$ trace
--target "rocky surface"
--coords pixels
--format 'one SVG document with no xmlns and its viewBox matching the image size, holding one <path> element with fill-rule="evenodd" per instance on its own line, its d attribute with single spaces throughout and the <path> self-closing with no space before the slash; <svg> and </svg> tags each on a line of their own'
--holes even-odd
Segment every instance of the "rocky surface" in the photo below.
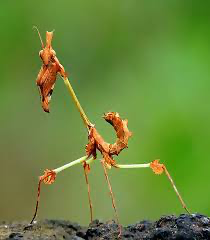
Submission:
<svg viewBox="0 0 210 240">
<path fill-rule="evenodd" d="M 93 221 L 88 227 L 84 227 L 70 221 L 54 220 L 46 220 L 42 221 L 38 221 L 32 225 L 29 225 L 25 222 L 11 222 L 13 223 L 3 222 L 0 223 L 0 239 L 7 239 L 20 240 L 27 239 L 31 240 L 46 239 L 53 239 L 59 240 L 64 239 L 81 240 L 85 239 L 89 240 L 100 239 L 118 239 L 118 225 L 113 221 L 104 223 L 97 220 Z M 154 222 L 145 220 L 129 226 L 123 227 L 121 239 L 143 239 L 162 240 L 160 239 L 180 240 L 184 239 L 189 240 L 206 239 L 204 240 L 210 239 L 210 218 L 200 214 L 190 214 L 192 215 L 182 214 L 178 217 L 173 215 L 169 216 L 164 216 Z"/>
</svg>

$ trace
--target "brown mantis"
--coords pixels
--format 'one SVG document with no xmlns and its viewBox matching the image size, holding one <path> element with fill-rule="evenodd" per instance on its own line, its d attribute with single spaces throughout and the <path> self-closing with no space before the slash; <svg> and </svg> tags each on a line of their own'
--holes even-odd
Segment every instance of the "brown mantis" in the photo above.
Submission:
<svg viewBox="0 0 210 240">
<path fill-rule="evenodd" d="M 122 150 L 128 147 L 128 141 L 132 134 L 128 128 L 128 120 L 123 120 L 117 112 L 108 112 L 103 117 L 106 121 L 112 125 L 116 133 L 117 138 L 114 144 L 107 143 L 99 133 L 94 125 L 90 121 L 86 115 L 69 81 L 63 66 L 60 63 L 52 46 L 53 32 L 46 32 L 46 46 L 44 46 L 41 36 L 37 28 L 35 27 L 39 35 L 42 46 L 42 49 L 39 54 L 42 61 L 42 66 L 36 81 L 41 97 L 42 107 L 45 112 L 49 112 L 49 104 L 58 73 L 62 77 L 67 88 L 80 114 L 88 133 L 88 143 L 86 146 L 86 155 L 61 167 L 51 170 L 47 169 L 44 173 L 44 175 L 39 178 L 37 202 L 36 205 L 36 209 L 31 224 L 32 224 L 37 214 L 40 197 L 41 183 L 52 184 L 55 180 L 57 174 L 66 169 L 78 164 L 82 164 L 84 169 L 84 173 L 88 191 L 88 196 L 90 211 L 90 220 L 93 221 L 93 211 L 90 193 L 90 187 L 88 179 L 88 174 L 90 170 L 90 165 L 95 162 L 97 155 L 97 151 L 101 153 L 102 157 L 101 162 L 109 188 L 113 206 L 119 227 L 119 235 L 121 235 L 121 226 L 119 222 L 115 200 L 108 175 L 108 171 L 112 167 L 119 169 L 146 168 L 151 168 L 155 174 L 161 175 L 159 174 L 165 173 L 169 180 L 184 209 L 189 213 L 187 208 L 172 179 L 164 164 L 160 164 L 158 159 L 149 163 L 139 164 L 117 164 L 113 157 L 115 155 L 119 155 Z"/>
</svg>

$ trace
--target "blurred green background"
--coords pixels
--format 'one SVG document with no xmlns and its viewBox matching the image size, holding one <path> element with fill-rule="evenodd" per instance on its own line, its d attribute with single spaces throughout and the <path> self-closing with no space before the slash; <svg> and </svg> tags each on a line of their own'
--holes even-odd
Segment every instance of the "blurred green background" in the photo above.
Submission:
<svg viewBox="0 0 210 240">
<path fill-rule="evenodd" d="M 70 1 L 50 0 L 40 1 L 13 1 L 9 0 L 0 2 L 0 20 L 1 24 L 0 51 L 1 76 L 0 81 L 0 154 L 1 158 L 0 191 L 0 220 L 30 220 L 33 214 L 36 200 L 38 176 L 47 168 L 53 169 L 84 155 L 87 138 L 86 130 L 61 78 L 58 79 L 51 103 L 51 113 L 47 114 L 42 111 L 38 92 L 35 81 L 41 65 L 38 53 L 41 48 L 40 40 L 31 26 L 36 25 L 45 39 L 45 30 L 55 30 L 53 45 L 58 57 L 68 73 L 73 86 L 91 121 L 95 123 L 98 129 L 107 141 L 114 142 L 115 136 L 113 129 L 101 117 L 104 112 L 116 111 L 129 120 L 129 128 L 133 133 L 128 149 L 124 150 L 116 159 L 118 163 L 144 163 L 159 158 L 165 163 L 186 203 L 191 211 L 210 215 L 210 193 L 209 180 L 210 158 L 209 154 L 210 136 L 210 21 L 210 4 L 198 1 L 139 1 L 129 0 L 86 1 L 78 0 Z M 122 170 L 111 169 L 110 175 L 121 223 L 130 224 L 142 219 L 156 219 L 165 214 L 179 214 L 184 212 L 170 184 L 165 176 L 155 176 L 150 169 Z M 61 173 L 53 185 L 43 187 L 38 218 L 68 219 L 87 225 L 89 221 L 89 211 L 86 186 L 82 166 L 77 166 Z M 94 209 L 94 218 L 105 220 L 114 218 L 113 209 L 101 166 L 98 160 L 91 168 L 90 179 Z"/>
</svg>

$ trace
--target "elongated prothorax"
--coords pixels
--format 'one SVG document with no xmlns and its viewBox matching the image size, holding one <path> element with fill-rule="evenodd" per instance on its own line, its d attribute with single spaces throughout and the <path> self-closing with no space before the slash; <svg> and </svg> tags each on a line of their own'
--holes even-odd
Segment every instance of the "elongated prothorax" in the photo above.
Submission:
<svg viewBox="0 0 210 240">
<path fill-rule="evenodd" d="M 52 32 L 48 32 L 47 30 L 46 35 L 46 48 L 51 48 L 52 46 L 50 45 L 52 45 L 53 31 Z"/>
</svg>

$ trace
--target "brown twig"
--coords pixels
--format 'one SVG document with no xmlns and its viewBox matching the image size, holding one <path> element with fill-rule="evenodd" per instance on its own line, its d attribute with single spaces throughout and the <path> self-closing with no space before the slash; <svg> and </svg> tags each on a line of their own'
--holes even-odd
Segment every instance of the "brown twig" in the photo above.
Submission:
<svg viewBox="0 0 210 240">
<path fill-rule="evenodd" d="M 187 209 L 186 205 L 183 200 L 180 194 L 177 189 L 175 184 L 166 167 L 164 164 L 160 164 L 159 161 L 160 160 L 155 160 L 150 163 L 150 167 L 153 171 L 155 174 L 159 175 L 163 173 L 164 171 L 169 180 L 176 194 L 184 209 L 190 214 L 190 211 Z"/>
<path fill-rule="evenodd" d="M 89 164 L 88 164 L 84 161 L 83 165 L 85 178 L 87 186 L 88 193 L 88 197 L 90 212 L 90 222 L 94 221 L 93 220 L 93 210 L 91 198 L 90 191 L 90 187 L 88 179 L 88 173 L 90 170 Z"/>
<path fill-rule="evenodd" d="M 35 211 L 34 215 L 30 223 L 30 224 L 34 224 L 33 223 L 37 215 L 39 204 L 40 198 L 41 186 L 42 180 L 40 179 L 38 184 L 38 188 L 37 193 L 38 191 L 37 198 L 37 199 Z"/>
<path fill-rule="evenodd" d="M 44 173 L 44 175 L 40 176 L 39 179 L 38 188 L 37 195 L 37 199 L 35 211 L 34 215 L 30 223 L 31 225 L 35 219 L 37 215 L 40 199 L 41 189 L 41 183 L 44 182 L 46 184 L 52 184 L 55 180 L 56 176 L 56 172 L 55 171 L 46 169 Z"/>
<path fill-rule="evenodd" d="M 104 159 L 100 161 L 102 162 L 101 163 L 103 167 L 105 177 L 108 184 L 109 189 L 111 198 L 112 200 L 112 205 L 115 212 L 115 216 L 117 221 L 117 223 L 119 227 L 119 234 L 118 236 L 120 237 L 122 233 L 122 226 L 120 224 L 118 215 L 116 205 L 114 196 L 111 185 L 108 175 L 106 168 L 106 167 L 105 163 L 106 164 Z"/>
<path fill-rule="evenodd" d="M 184 209 L 190 214 L 191 214 L 187 207 L 186 206 L 186 205 L 181 196 L 177 188 L 176 187 L 174 182 L 165 166 L 165 165 L 163 166 L 164 168 L 165 173 L 169 180 L 173 188 L 181 203 Z"/>
</svg>

